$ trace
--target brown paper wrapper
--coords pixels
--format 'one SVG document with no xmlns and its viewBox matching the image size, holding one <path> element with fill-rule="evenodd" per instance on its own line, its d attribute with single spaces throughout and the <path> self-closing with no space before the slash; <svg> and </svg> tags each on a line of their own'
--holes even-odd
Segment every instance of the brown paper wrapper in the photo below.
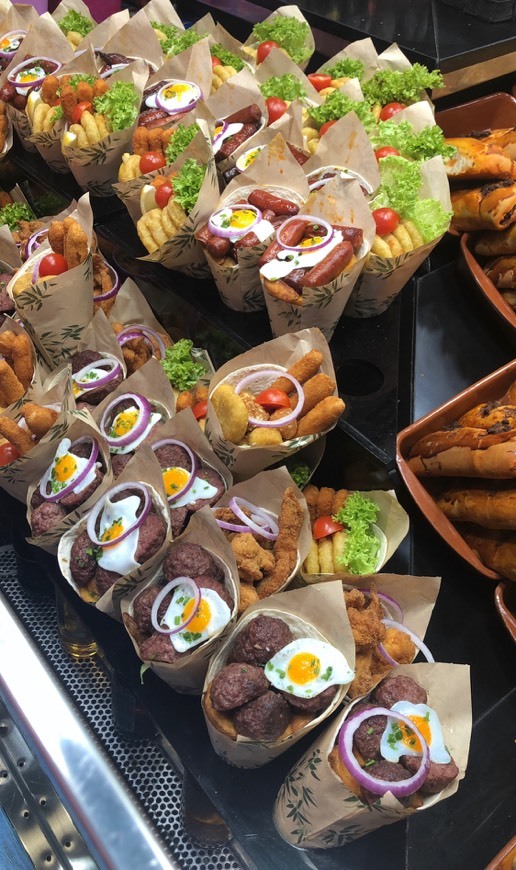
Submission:
<svg viewBox="0 0 516 870">
<path fill-rule="evenodd" d="M 375 226 L 368 204 L 357 181 L 344 181 L 339 177 L 335 177 L 322 188 L 311 193 L 302 212 L 341 226 L 357 226 L 363 229 L 364 240 L 353 265 L 328 284 L 314 288 L 303 288 L 303 298 L 302 305 L 287 303 L 273 297 L 264 288 L 264 294 L 273 336 L 279 336 L 305 328 L 317 326 L 329 342 L 333 334 L 361 272 L 374 240 Z"/>
<path fill-rule="evenodd" d="M 280 790 L 274 808 L 274 822 L 278 831 L 287 842 L 302 848 L 332 848 L 352 841 L 380 827 L 422 812 L 454 794 L 465 774 L 467 764 L 472 723 L 469 665 L 426 663 L 400 666 L 392 673 L 409 675 L 428 691 L 428 706 L 436 710 L 443 728 L 444 741 L 459 768 L 458 778 L 437 795 L 427 797 L 423 806 L 415 810 L 407 809 L 389 793 L 370 806 L 364 805 L 344 784 L 328 764 L 328 756 L 335 743 L 342 724 L 352 711 L 354 704 L 347 707 L 305 754 L 290 772 Z"/>
<path fill-rule="evenodd" d="M 333 66 L 339 61 L 346 58 L 350 58 L 360 60 L 364 66 L 364 79 L 367 80 L 380 68 L 379 56 L 370 37 L 350 43 L 320 67 L 318 72 L 323 72 L 328 68 Z"/>
<path fill-rule="evenodd" d="M 239 585 L 235 559 L 230 545 L 214 520 L 209 508 L 204 508 L 193 514 L 187 527 L 183 534 L 169 545 L 170 550 L 185 543 L 202 544 L 212 555 L 224 571 L 224 584 L 230 593 L 234 602 L 229 623 L 211 638 L 174 663 L 144 660 L 141 655 L 138 631 L 132 619 L 134 599 L 142 591 L 142 587 L 122 600 L 122 618 L 138 655 L 167 685 L 181 693 L 201 695 L 210 658 L 215 654 L 231 631 L 236 621 L 239 598 Z M 161 566 L 144 588 L 164 584 Z"/>
<path fill-rule="evenodd" d="M 121 323 L 125 326 L 131 324 L 142 324 L 160 333 L 166 334 L 166 330 L 155 317 L 151 308 L 138 286 L 131 278 L 127 278 L 121 287 L 115 299 L 115 302 L 109 312 L 108 319 L 111 324 Z"/>
<path fill-rule="evenodd" d="M 314 106 L 322 105 L 323 99 L 299 66 L 287 55 L 280 49 L 273 48 L 263 62 L 256 68 L 255 75 L 256 80 L 261 87 L 270 76 L 280 76 L 288 74 L 292 75 L 299 81 L 306 91 L 306 95 L 302 102 Z"/>
<path fill-rule="evenodd" d="M 61 0 L 52 13 L 52 18 L 59 27 L 59 22 L 64 18 L 69 11 L 74 11 L 90 19 L 94 22 L 93 16 L 88 6 L 81 0 Z M 72 47 L 75 52 L 83 48 L 82 41 L 77 48 Z"/>
<path fill-rule="evenodd" d="M 160 43 L 146 13 L 146 8 L 142 8 L 120 29 L 105 43 L 103 49 L 104 53 L 118 53 L 130 58 L 141 58 L 155 70 L 162 66 L 163 58 Z"/>
<path fill-rule="evenodd" d="M 122 576 L 94 603 L 95 607 L 113 618 L 121 620 L 121 599 L 135 590 L 141 590 L 147 580 L 152 576 L 163 559 L 171 538 L 169 513 L 162 482 L 161 470 L 152 450 L 148 444 L 142 444 L 138 451 L 132 458 L 118 478 L 116 484 L 127 483 L 136 481 L 150 487 L 153 504 L 166 523 L 167 531 L 164 542 L 154 555 L 136 570 Z M 73 581 L 70 568 L 70 562 L 72 547 L 75 540 L 86 529 L 87 515 L 80 520 L 61 537 L 58 547 L 58 559 L 60 570 L 67 581 L 83 599 L 91 603 L 79 586 Z"/>
<path fill-rule="evenodd" d="M 53 369 L 65 359 L 75 353 L 84 330 L 93 317 L 93 281 L 92 258 L 90 253 L 84 263 L 60 275 L 39 281 L 14 297 L 13 288 L 16 278 L 27 271 L 32 271 L 36 263 L 42 255 L 50 250 L 50 246 L 46 242 L 23 265 L 15 277 L 7 286 L 7 291 L 15 303 L 16 312 L 22 320 L 27 330 L 47 364 Z M 91 248 L 93 217 L 88 195 L 84 195 L 77 204 L 77 209 L 70 215 L 77 220 L 86 234 Z"/>
<path fill-rule="evenodd" d="M 225 665 L 229 654 L 240 631 L 257 615 L 264 615 L 283 619 L 289 626 L 295 638 L 310 637 L 317 638 L 333 645 L 344 655 L 350 667 L 354 669 L 355 647 L 340 584 L 332 583 L 279 593 L 252 605 L 240 620 L 236 628 L 217 655 L 212 658 L 206 677 L 203 695 L 203 707 L 205 711 L 205 697 L 210 685 L 217 674 Z M 290 748 L 334 712 L 341 703 L 349 686 L 344 685 L 337 692 L 331 704 L 311 721 L 289 736 L 268 742 L 259 742 L 238 736 L 235 741 L 215 728 L 205 713 L 206 726 L 215 752 L 231 765 L 243 768 L 256 768 L 268 763 Z"/>
<path fill-rule="evenodd" d="M 123 153 L 130 149 L 133 133 L 137 123 L 137 118 L 133 125 L 123 130 L 114 131 L 95 144 L 85 148 L 62 145 L 62 153 L 69 168 L 81 188 L 95 196 L 104 197 L 113 195 L 113 184 L 118 180 L 118 170 Z M 140 102 L 148 75 L 148 68 L 145 60 L 138 60 L 108 78 L 111 85 L 119 81 L 132 82 L 136 89 Z"/>
<path fill-rule="evenodd" d="M 392 556 L 408 533 L 409 529 L 409 516 L 399 503 L 394 493 L 382 490 L 364 492 L 366 497 L 375 503 L 380 509 L 375 524 L 385 537 L 385 545 L 380 547 L 379 555 L 380 559 L 376 573 L 380 571 Z M 365 575 L 350 574 L 344 571 L 331 574 L 309 574 L 304 572 L 302 567 L 300 575 L 306 584 L 324 582 L 328 580 L 339 579 L 356 586 L 356 581 L 361 580 Z M 375 574 L 366 576 L 370 578 L 375 578 Z"/>
<path fill-rule="evenodd" d="M 155 21 L 160 23 L 174 26 L 184 30 L 184 26 L 173 5 L 169 0 L 149 0 L 143 8 L 146 16 L 149 21 Z"/>
<path fill-rule="evenodd" d="M 9 267 L 10 270 L 16 270 L 20 268 L 22 264 L 18 248 L 14 240 L 11 232 L 8 226 L 4 224 L 3 226 L 0 226 L 0 262 Z"/>
<path fill-rule="evenodd" d="M 221 44 L 225 49 L 230 51 L 242 60 L 247 64 L 249 63 L 248 57 L 243 49 L 241 42 L 231 35 L 218 21 L 210 31 L 210 45 Z"/>
<path fill-rule="evenodd" d="M 357 176 L 357 180 L 371 193 L 377 189 L 380 183 L 380 175 L 376 158 L 369 138 L 363 126 L 355 113 L 350 112 L 330 127 L 320 141 L 315 153 L 302 167 L 311 182 L 313 173 L 322 170 L 326 167 L 340 167 L 347 170 Z"/>
<path fill-rule="evenodd" d="M 103 50 L 105 45 L 129 22 L 130 17 L 128 9 L 124 9 L 113 14 L 93 28 L 80 44 L 79 51 L 90 48 L 94 50 Z"/>
<path fill-rule="evenodd" d="M 368 317 L 377 316 L 387 309 L 422 263 L 440 241 L 443 235 L 409 253 L 404 253 L 398 257 L 382 258 L 370 252 L 363 271 L 353 290 L 345 311 L 346 316 L 355 317 Z M 435 157 L 421 164 L 423 182 L 420 198 L 436 198 L 451 215 L 452 211 L 449 184 L 442 157 Z"/>
<path fill-rule="evenodd" d="M 302 169 L 290 152 L 282 135 L 277 133 L 266 148 L 260 153 L 251 166 L 231 181 L 219 200 L 215 210 L 246 197 L 256 188 L 263 189 L 297 204 L 301 209 L 309 194 L 308 186 Z M 251 247 L 237 248 L 237 264 L 230 256 L 221 262 L 214 260 L 206 250 L 206 258 L 221 298 L 225 305 L 237 311 L 256 311 L 265 308 L 264 295 L 260 280 L 258 261 L 272 240 L 276 231 L 273 227 L 270 234 L 260 243 Z"/>
<path fill-rule="evenodd" d="M 235 384 L 257 367 L 271 369 L 286 370 L 310 350 L 319 350 L 323 355 L 321 370 L 335 381 L 335 374 L 330 351 L 327 342 L 319 329 L 313 328 L 289 334 L 262 344 L 232 359 L 218 370 L 210 382 L 210 397 L 222 381 L 231 385 Z M 211 401 L 209 401 L 205 432 L 216 453 L 231 470 L 236 481 L 247 479 L 273 464 L 284 461 L 299 450 L 321 437 L 323 433 L 295 438 L 280 445 L 271 447 L 238 446 L 224 439 L 219 421 L 214 411 Z"/>
<path fill-rule="evenodd" d="M 69 412 L 69 428 L 65 437 L 73 441 L 83 436 L 91 436 L 99 444 L 99 459 L 106 471 L 103 479 L 93 494 L 81 505 L 70 513 L 59 523 L 43 535 L 27 538 L 28 542 L 56 555 L 61 536 L 74 526 L 84 514 L 88 512 L 114 483 L 109 448 L 88 411 L 83 411 L 80 418 Z M 39 486 L 43 475 L 52 462 L 60 441 L 47 443 L 38 455 L 38 467 L 34 469 L 34 477 L 27 494 L 27 522 L 31 525 L 32 510 L 30 506 L 32 495 Z"/>
<path fill-rule="evenodd" d="M 273 13 L 265 18 L 264 21 L 269 21 L 278 16 L 294 18 L 304 23 L 308 23 L 298 6 L 295 5 L 279 6 Z M 243 47 L 246 52 L 251 63 L 256 67 L 256 51 L 259 44 L 251 32 Z M 315 43 L 312 31 L 313 30 L 309 29 L 306 42 L 307 53 L 307 57 L 299 66 L 303 71 L 307 67 L 311 57 L 315 50 Z"/>
</svg>

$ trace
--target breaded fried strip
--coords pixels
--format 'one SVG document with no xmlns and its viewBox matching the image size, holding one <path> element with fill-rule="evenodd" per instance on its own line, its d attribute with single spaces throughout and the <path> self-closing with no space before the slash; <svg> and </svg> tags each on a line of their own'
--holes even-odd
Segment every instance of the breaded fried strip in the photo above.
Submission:
<svg viewBox="0 0 516 870">
<path fill-rule="evenodd" d="M 15 421 L 3 415 L 0 419 L 0 435 L 7 439 L 18 451 L 22 455 L 31 450 L 34 445 L 34 443 L 29 432 L 17 425 Z"/>
<path fill-rule="evenodd" d="M 4 395 L 8 406 L 19 399 L 24 395 L 25 389 L 13 370 L 5 360 L 0 360 L 0 389 Z"/>
<path fill-rule="evenodd" d="M 349 491 L 345 489 L 340 490 L 336 491 L 333 499 L 331 513 L 334 516 L 344 505 L 349 495 Z"/>
<path fill-rule="evenodd" d="M 316 406 L 319 401 L 333 394 L 336 384 L 334 380 L 323 372 L 317 374 L 306 382 L 303 387 L 304 399 L 302 409 L 299 418 L 300 419 Z M 297 406 L 297 392 L 290 396 L 292 410 Z"/>
<path fill-rule="evenodd" d="M 345 409 L 345 404 L 343 400 L 337 397 L 331 396 L 321 401 L 304 417 L 300 421 L 298 427 L 298 437 L 321 433 L 332 427 L 337 421 Z"/>
<path fill-rule="evenodd" d="M 312 484 L 308 484 L 303 490 L 303 494 L 307 503 L 311 524 L 312 526 L 317 516 L 317 504 L 319 492 L 318 488 Z"/>
<path fill-rule="evenodd" d="M 287 370 L 290 375 L 303 384 L 315 375 L 323 362 L 323 356 L 321 352 L 317 350 L 312 350 L 305 354 Z M 280 376 L 271 384 L 270 389 L 281 389 L 289 395 L 294 391 L 294 385 L 287 379 Z"/>
<path fill-rule="evenodd" d="M 323 516 L 327 516 L 331 514 L 333 499 L 335 493 L 334 489 L 327 487 L 320 487 L 316 509 L 316 517 L 319 518 Z"/>
<path fill-rule="evenodd" d="M 14 372 L 25 389 L 30 385 L 34 372 L 32 357 L 32 347 L 30 339 L 26 333 L 20 333 L 14 337 L 12 354 L 13 366 Z"/>
<path fill-rule="evenodd" d="M 45 436 L 54 423 L 58 416 L 58 412 L 53 409 L 44 407 L 32 402 L 29 402 L 24 404 L 21 410 L 30 431 L 35 435 L 38 440 Z"/>
<path fill-rule="evenodd" d="M 298 550 L 298 539 L 303 520 L 303 510 L 295 495 L 293 488 L 289 486 L 285 491 L 278 520 L 279 532 L 273 550 L 276 561 L 274 570 L 265 578 L 258 583 L 256 588 L 260 598 L 267 597 L 282 588 L 294 570 L 297 562 Z"/>
<path fill-rule="evenodd" d="M 10 330 L 7 330 L 0 334 L 0 355 L 9 358 L 12 356 L 13 349 L 15 336 L 15 333 Z"/>
<path fill-rule="evenodd" d="M 66 218 L 63 223 L 65 232 L 64 243 L 64 256 L 68 264 L 69 269 L 76 267 L 85 261 L 88 255 L 88 240 L 86 234 L 78 222 L 72 218 Z"/>
</svg>

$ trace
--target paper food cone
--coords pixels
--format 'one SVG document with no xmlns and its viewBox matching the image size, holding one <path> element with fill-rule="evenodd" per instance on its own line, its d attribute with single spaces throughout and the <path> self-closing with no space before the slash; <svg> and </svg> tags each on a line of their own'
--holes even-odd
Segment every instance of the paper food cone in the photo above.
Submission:
<svg viewBox="0 0 516 870">
<path fill-rule="evenodd" d="M 287 143 L 301 150 L 305 149 L 302 131 L 302 106 L 300 100 L 294 100 L 290 104 L 284 114 L 276 121 L 258 131 L 252 138 L 252 145 L 248 145 L 249 139 L 234 151 L 232 157 L 238 169 L 239 158 L 245 154 L 249 155 L 256 149 L 267 147 L 279 132 Z M 247 172 L 251 163 L 248 167 L 240 170 Z"/>
<path fill-rule="evenodd" d="M 193 514 L 187 528 L 182 535 L 168 546 L 171 550 L 186 543 L 199 544 L 210 552 L 224 573 L 224 585 L 232 597 L 233 603 L 230 622 L 212 637 L 175 662 L 171 663 L 143 659 L 140 652 L 140 645 L 144 638 L 139 632 L 133 617 L 134 600 L 141 591 L 150 586 L 165 585 L 161 567 L 146 585 L 122 600 L 122 618 L 138 655 L 167 685 L 179 692 L 201 695 L 210 659 L 217 651 L 236 623 L 239 595 L 238 575 L 234 556 L 231 547 L 214 520 L 209 508 L 204 508 Z"/>
<path fill-rule="evenodd" d="M 295 5 L 279 6 L 274 12 L 263 20 L 268 22 L 278 16 L 294 18 L 301 22 L 308 24 L 308 23 L 298 6 Z M 302 70 L 306 69 L 311 57 L 315 50 L 315 42 L 311 28 L 309 26 L 306 38 L 306 58 L 299 65 Z M 252 32 L 243 47 L 253 65 L 256 65 L 256 54 L 259 42 Z"/>
<path fill-rule="evenodd" d="M 120 54 L 132 59 L 143 59 L 149 65 L 152 70 L 156 70 L 162 65 L 163 59 L 160 42 L 151 26 L 144 7 L 129 19 L 104 45 L 103 52 L 107 54 L 111 53 Z"/>
<path fill-rule="evenodd" d="M 373 41 L 369 38 L 364 38 L 350 43 L 344 48 L 327 61 L 319 68 L 318 72 L 325 72 L 326 69 L 332 67 L 345 58 L 351 58 L 360 61 L 364 67 L 364 80 L 369 79 L 380 67 L 379 56 L 374 46 Z"/>
<path fill-rule="evenodd" d="M 370 194 L 376 190 L 380 183 L 380 175 L 376 158 L 369 138 L 362 124 L 354 112 L 350 112 L 330 127 L 320 141 L 316 151 L 302 167 L 310 184 L 329 170 L 339 167 L 355 177 L 361 186 Z"/>
<path fill-rule="evenodd" d="M 119 578 L 97 601 L 86 587 L 79 587 L 73 580 L 71 570 L 71 555 L 74 542 L 79 535 L 86 531 L 87 515 L 83 516 L 74 526 L 66 531 L 59 541 L 57 557 L 60 569 L 64 577 L 81 598 L 113 618 L 121 619 L 121 601 L 124 596 L 137 589 L 141 589 L 145 583 L 155 572 L 163 558 L 171 538 L 169 512 L 163 487 L 161 470 L 152 450 L 148 444 L 142 444 L 138 451 L 132 458 L 116 481 L 117 485 L 123 483 L 138 482 L 146 485 L 150 488 L 153 505 L 164 520 L 167 529 L 165 540 L 153 556 L 135 570 Z"/>
<path fill-rule="evenodd" d="M 210 45 L 221 44 L 225 49 L 230 51 L 238 57 L 245 63 L 248 64 L 248 58 L 245 51 L 243 50 L 242 43 L 234 37 L 233 37 L 218 21 L 210 32 Z"/>
<path fill-rule="evenodd" d="M 21 267 L 22 263 L 18 249 L 11 232 L 6 224 L 0 227 L 0 262 L 2 265 L 2 270 L 6 265 L 12 273 Z"/>
<path fill-rule="evenodd" d="M 340 584 L 333 583 L 280 593 L 251 606 L 239 621 L 237 626 L 218 653 L 211 660 L 205 681 L 202 701 L 208 733 L 215 752 L 231 765 L 242 768 L 256 768 L 265 765 L 290 748 L 334 712 L 341 703 L 347 690 L 346 685 L 340 687 L 329 706 L 310 721 L 303 717 L 297 722 L 294 716 L 293 724 L 302 726 L 295 730 L 290 726 L 281 738 L 268 742 L 257 742 L 241 736 L 230 736 L 217 728 L 213 721 L 213 711 L 208 696 L 209 688 L 214 678 L 225 665 L 230 652 L 239 633 L 258 615 L 279 618 L 288 624 L 295 638 L 316 638 L 332 644 L 344 655 L 350 668 L 354 668 L 355 647 Z"/>
<path fill-rule="evenodd" d="M 399 503 L 394 493 L 382 490 L 368 491 L 363 494 L 378 506 L 379 511 L 375 524 L 382 534 L 382 544 L 379 551 L 379 561 L 375 573 L 379 572 L 392 556 L 408 533 L 409 529 L 409 516 Z M 305 583 L 317 583 L 335 579 L 340 579 L 355 586 L 357 581 L 366 575 L 357 575 L 342 571 L 331 574 L 306 574 L 303 565 L 300 574 Z M 365 576 L 375 578 L 374 574 Z"/>
<path fill-rule="evenodd" d="M 324 357 L 320 370 L 335 380 L 335 374 L 328 344 L 319 329 L 308 329 L 294 333 L 290 333 L 262 344 L 232 359 L 218 370 L 210 382 L 210 397 L 222 381 L 234 386 L 255 368 L 286 370 L 306 353 L 312 350 L 319 350 Z M 260 471 L 278 462 L 283 462 L 299 450 L 316 440 L 324 433 L 299 437 L 277 446 L 262 447 L 233 444 L 224 438 L 221 426 L 213 408 L 212 402 L 209 400 L 205 432 L 216 453 L 231 470 L 236 481 L 252 477 Z"/>
<path fill-rule="evenodd" d="M 60 1 L 51 14 L 53 19 L 58 26 L 61 20 L 71 11 L 76 12 L 90 19 L 95 25 L 95 21 L 88 6 L 81 0 L 60 0 Z M 76 46 L 72 45 L 74 52 L 83 47 L 81 42 L 80 46 Z"/>
<path fill-rule="evenodd" d="M 95 439 L 99 447 L 99 457 L 97 461 L 102 463 L 105 473 L 103 479 L 92 495 L 80 506 L 68 514 L 64 519 L 51 529 L 40 536 L 27 538 L 28 542 L 56 555 L 61 536 L 76 524 L 82 516 L 92 508 L 113 483 L 113 478 L 109 448 L 88 411 L 83 411 L 80 418 L 71 414 L 70 425 L 65 437 L 73 441 L 83 436 L 89 436 Z M 38 456 L 38 469 L 34 469 L 35 475 L 27 494 L 27 522 L 31 525 L 32 510 L 30 506 L 33 493 L 39 487 L 42 477 L 54 458 L 59 441 L 53 441 L 46 444 Z"/>
<path fill-rule="evenodd" d="M 273 76 L 291 75 L 298 80 L 305 90 L 306 95 L 303 99 L 303 103 L 314 106 L 320 105 L 323 101 L 323 99 L 299 66 L 281 49 L 277 48 L 273 48 L 262 63 L 256 68 L 255 75 L 256 80 L 260 86 L 264 84 L 266 80 Z"/>
<path fill-rule="evenodd" d="M 79 47 L 79 51 L 91 48 L 95 51 L 103 50 L 105 45 L 127 24 L 130 18 L 128 9 L 123 9 L 115 13 L 96 25 L 90 32 L 81 42 Z"/>
<path fill-rule="evenodd" d="M 93 277 L 91 252 L 83 263 L 55 277 L 41 280 L 15 296 L 13 288 L 20 276 L 33 270 L 37 262 L 51 249 L 46 241 L 21 267 L 7 287 L 7 291 L 15 303 L 16 312 L 22 320 L 28 332 L 49 366 L 53 369 L 65 359 L 75 353 L 83 332 L 93 317 Z M 76 211 L 70 215 L 77 220 L 86 234 L 91 248 L 93 218 L 88 194 L 78 201 Z"/>
<path fill-rule="evenodd" d="M 442 238 L 441 234 L 439 237 L 411 252 L 392 258 L 382 258 L 373 253 L 369 254 L 362 273 L 353 290 L 345 311 L 345 316 L 356 317 L 370 317 L 379 315 L 385 311 Z M 438 200 L 446 211 L 452 213 L 449 184 L 442 158 L 437 156 L 420 164 L 423 180 L 420 199 L 430 198 Z"/>
<path fill-rule="evenodd" d="M 308 186 L 302 169 L 290 152 L 282 135 L 278 133 L 258 156 L 247 170 L 239 175 L 229 184 L 219 201 L 215 210 L 244 199 L 255 189 L 261 189 L 288 200 L 298 205 L 301 209 L 309 194 Z M 237 263 L 230 256 L 221 261 L 215 261 L 206 250 L 206 258 L 221 298 L 225 305 L 237 311 L 256 311 L 265 308 L 265 302 L 259 274 L 258 261 L 272 239 L 276 229 L 271 225 L 271 232 L 258 244 L 251 247 L 244 247 L 236 249 Z"/>
<path fill-rule="evenodd" d="M 144 5 L 143 9 L 149 21 L 155 21 L 160 23 L 175 26 L 184 31 L 184 26 L 173 5 L 169 0 L 150 0 Z"/>
<path fill-rule="evenodd" d="M 272 332 L 274 336 L 279 336 L 305 328 L 318 327 L 329 342 L 349 299 L 353 288 L 360 275 L 374 239 L 375 227 L 368 204 L 357 181 L 345 181 L 337 176 L 322 188 L 312 192 L 303 210 L 303 214 L 308 214 L 324 219 L 333 225 L 356 226 L 363 229 L 364 239 L 353 265 L 345 270 L 331 282 L 315 288 L 303 288 L 302 305 L 294 305 L 272 296 L 266 289 L 262 277 L 261 279 Z"/>
<path fill-rule="evenodd" d="M 472 722 L 469 665 L 426 663 L 400 666 L 392 673 L 409 675 L 428 691 L 428 703 L 437 713 L 443 728 L 444 742 L 459 768 L 459 776 L 440 793 L 426 798 L 423 806 L 416 810 L 406 808 L 389 793 L 371 805 L 363 804 L 333 771 L 328 762 L 328 756 L 335 743 L 344 720 L 351 714 L 354 705 L 348 706 L 311 747 L 289 773 L 278 794 L 274 809 L 274 823 L 281 836 L 288 842 L 300 848 L 333 848 L 352 841 L 384 825 L 405 819 L 415 813 L 420 813 L 454 794 L 466 773 Z"/>
</svg>

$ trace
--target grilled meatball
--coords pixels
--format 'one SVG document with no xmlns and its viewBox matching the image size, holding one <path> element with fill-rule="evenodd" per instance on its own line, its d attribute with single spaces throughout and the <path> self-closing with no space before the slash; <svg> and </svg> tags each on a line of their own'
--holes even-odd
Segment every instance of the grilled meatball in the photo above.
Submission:
<svg viewBox="0 0 516 870">
<path fill-rule="evenodd" d="M 264 665 L 281 649 L 287 645 L 293 640 L 293 636 L 287 624 L 282 619 L 266 616 L 259 616 L 249 622 L 239 634 L 227 661 L 234 662 L 243 662 L 255 665 Z"/>
<path fill-rule="evenodd" d="M 171 529 L 173 537 L 178 537 L 185 527 L 189 512 L 187 506 L 182 506 L 175 508 L 169 504 L 170 512 Z"/>
<path fill-rule="evenodd" d="M 197 577 L 202 576 L 210 576 L 217 580 L 222 579 L 222 571 L 211 554 L 198 544 L 184 543 L 168 550 L 163 566 L 163 575 L 167 582 L 181 576 Z"/>
<path fill-rule="evenodd" d="M 427 692 L 409 676 L 401 675 L 389 677 L 387 677 L 377 686 L 372 695 L 371 699 L 379 705 L 387 708 L 391 708 L 393 704 L 399 701 L 404 700 L 414 704 L 426 704 L 427 700 Z"/>
<path fill-rule="evenodd" d="M 166 535 L 166 525 L 161 515 L 152 507 L 150 512 L 143 522 L 139 529 L 138 544 L 135 553 L 135 561 L 142 565 L 155 554 L 164 542 Z"/>
<path fill-rule="evenodd" d="M 151 614 L 152 606 L 160 590 L 159 585 L 145 588 L 135 599 L 133 605 L 133 617 L 140 632 L 144 634 L 151 635 L 154 630 L 151 620 Z M 164 617 L 172 598 L 173 592 L 167 594 L 158 609 L 158 622 Z"/>
<path fill-rule="evenodd" d="M 216 710 L 223 711 L 233 710 L 268 692 L 268 682 L 262 669 L 254 666 L 236 663 L 232 663 L 225 666 L 215 677 L 210 687 L 210 695 L 213 706 Z"/>
<path fill-rule="evenodd" d="M 86 531 L 77 536 L 72 546 L 70 560 L 70 569 L 72 578 L 78 585 L 83 586 L 88 584 L 95 576 L 97 569 L 97 562 L 94 555 L 93 545 Z"/>
<path fill-rule="evenodd" d="M 97 571 L 95 575 L 95 584 L 97 592 L 101 596 L 112 587 L 121 575 L 117 572 L 109 571 L 101 567 L 97 567 Z"/>
<path fill-rule="evenodd" d="M 439 793 L 448 785 L 455 780 L 459 773 L 459 769 L 452 758 L 449 763 L 445 764 L 436 763 L 431 761 L 428 771 L 423 784 L 418 791 L 423 795 L 431 795 Z M 404 755 L 400 760 L 404 768 L 408 771 L 410 775 L 414 775 L 419 768 L 421 761 L 421 757 Z"/>
<path fill-rule="evenodd" d="M 333 699 L 336 694 L 338 687 L 334 685 L 329 687 L 316 696 L 311 698 L 304 698 L 298 697 L 286 691 L 280 693 L 294 710 L 300 713 L 313 714 L 317 714 L 326 709 Z"/>
<path fill-rule="evenodd" d="M 134 456 L 134 452 L 131 452 L 127 454 L 119 454 L 111 453 L 111 459 L 112 467 L 114 478 L 117 478 L 122 472 L 130 460 Z"/>
<path fill-rule="evenodd" d="M 184 653 L 180 653 L 175 650 L 172 644 L 169 636 L 158 632 L 154 631 L 152 635 L 141 644 L 140 649 L 140 655 L 143 660 L 158 661 L 172 663 L 176 661 L 184 655 Z"/>
<path fill-rule="evenodd" d="M 86 366 L 98 361 L 104 357 L 99 352 L 92 350 L 84 350 L 76 354 L 71 358 L 72 374 L 76 374 L 77 373 Z"/>
<path fill-rule="evenodd" d="M 373 716 L 360 724 L 353 736 L 354 746 L 366 761 L 372 759 L 380 759 L 380 745 L 382 735 L 387 725 L 387 716 Z M 361 710 L 368 709 L 372 709 L 377 705 L 369 704 L 362 704 Z M 358 712 L 353 707 L 353 713 Z"/>
<path fill-rule="evenodd" d="M 281 736 L 291 721 L 290 707 L 284 699 L 275 692 L 268 691 L 239 708 L 233 715 L 233 721 L 237 731 L 241 735 L 255 740 L 266 741 L 275 740 Z"/>
<path fill-rule="evenodd" d="M 31 529 L 34 537 L 38 537 L 56 526 L 67 514 L 66 510 L 58 503 L 45 502 L 37 507 L 32 513 L 31 518 Z"/>
<path fill-rule="evenodd" d="M 234 602 L 230 591 L 220 582 L 209 576 L 201 576 L 193 578 L 199 588 L 203 588 L 212 590 L 218 594 L 220 598 L 224 601 L 231 610 L 233 607 Z"/>
<path fill-rule="evenodd" d="M 191 471 L 192 467 L 189 455 L 185 449 L 179 445 L 171 444 L 165 444 L 154 451 L 161 468 L 168 468 L 177 467 L 185 469 L 187 471 Z"/>
<path fill-rule="evenodd" d="M 95 478 L 90 484 L 79 492 L 74 492 L 72 491 L 59 500 L 59 504 L 65 509 L 67 513 L 73 510 L 86 502 L 95 491 L 101 483 L 104 477 L 104 472 L 97 468 L 95 472 Z"/>
<path fill-rule="evenodd" d="M 390 782 L 399 782 L 410 778 L 411 774 L 400 764 L 391 762 L 385 760 L 381 760 L 372 765 L 367 768 L 367 772 L 372 776 Z M 362 793 L 364 798 L 367 803 L 373 803 L 379 799 L 379 795 L 372 792 L 362 787 Z"/>
</svg>

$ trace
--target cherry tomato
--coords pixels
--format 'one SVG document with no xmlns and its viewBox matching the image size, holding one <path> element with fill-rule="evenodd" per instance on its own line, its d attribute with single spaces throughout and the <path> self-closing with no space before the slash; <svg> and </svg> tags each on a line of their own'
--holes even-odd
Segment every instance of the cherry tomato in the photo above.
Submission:
<svg viewBox="0 0 516 870">
<path fill-rule="evenodd" d="M 84 101 L 77 104 L 72 111 L 72 121 L 77 124 L 80 123 L 80 120 L 85 110 L 91 112 L 92 108 L 92 102 Z"/>
<path fill-rule="evenodd" d="M 193 406 L 192 410 L 196 420 L 199 420 L 205 418 L 207 414 L 207 410 L 208 404 L 207 400 L 199 402 Z"/>
<path fill-rule="evenodd" d="M 392 233 L 398 226 L 400 222 L 400 217 L 397 212 L 390 208 L 380 208 L 373 211 L 372 216 L 375 221 L 377 234 L 381 236 Z"/>
<path fill-rule="evenodd" d="M 261 392 L 256 398 L 256 402 L 265 408 L 269 412 L 282 408 L 290 408 L 290 400 L 288 394 L 282 390 L 278 389 L 268 389 Z"/>
<path fill-rule="evenodd" d="M 400 152 L 396 148 L 389 146 L 384 146 L 375 151 L 375 156 L 378 161 L 383 158 L 390 156 L 400 156 Z"/>
<path fill-rule="evenodd" d="M 157 207 L 163 209 L 167 204 L 171 197 L 173 193 L 173 188 L 171 183 L 168 180 L 166 183 L 160 186 L 156 189 L 155 198 L 156 203 Z"/>
<path fill-rule="evenodd" d="M 398 102 L 392 102 L 387 104 L 381 109 L 380 116 L 380 120 L 385 121 L 389 120 L 392 116 L 396 114 L 406 108 L 406 105 Z"/>
<path fill-rule="evenodd" d="M 47 276 L 53 276 L 61 274 L 68 270 L 68 263 L 63 255 L 56 253 L 50 253 L 43 257 L 39 264 L 39 268 L 38 272 L 39 278 L 43 278 Z"/>
<path fill-rule="evenodd" d="M 332 126 L 336 123 L 336 120 L 329 120 L 322 125 L 319 131 L 319 136 L 322 137 L 328 130 Z"/>
<path fill-rule="evenodd" d="M 274 41 L 270 40 L 261 43 L 258 47 L 257 52 L 257 64 L 261 64 L 265 59 L 273 48 L 280 48 L 280 45 Z"/>
<path fill-rule="evenodd" d="M 21 454 L 19 452 L 14 446 L 9 443 L 5 443 L 0 446 L 0 467 L 8 464 L 19 458 Z"/>
<path fill-rule="evenodd" d="M 166 166 L 166 159 L 160 152 L 151 151 L 142 155 L 140 159 L 140 172 L 144 174 Z"/>
<path fill-rule="evenodd" d="M 332 77 L 328 74 L 318 73 L 310 74 L 307 76 L 313 87 L 319 92 L 324 89 L 331 86 Z"/>
<path fill-rule="evenodd" d="M 266 99 L 266 103 L 268 114 L 268 125 L 269 125 L 276 121 L 284 114 L 288 106 L 285 101 L 277 97 L 270 97 Z"/>
<path fill-rule="evenodd" d="M 212 56 L 211 59 L 213 69 L 216 66 L 222 66 L 222 64 L 219 58 L 215 56 Z"/>
<path fill-rule="evenodd" d="M 344 527 L 341 523 L 336 522 L 330 514 L 326 516 L 323 516 L 316 519 L 313 525 L 313 538 L 316 540 L 326 537 L 335 533 L 335 532 L 342 531 Z"/>
</svg>

